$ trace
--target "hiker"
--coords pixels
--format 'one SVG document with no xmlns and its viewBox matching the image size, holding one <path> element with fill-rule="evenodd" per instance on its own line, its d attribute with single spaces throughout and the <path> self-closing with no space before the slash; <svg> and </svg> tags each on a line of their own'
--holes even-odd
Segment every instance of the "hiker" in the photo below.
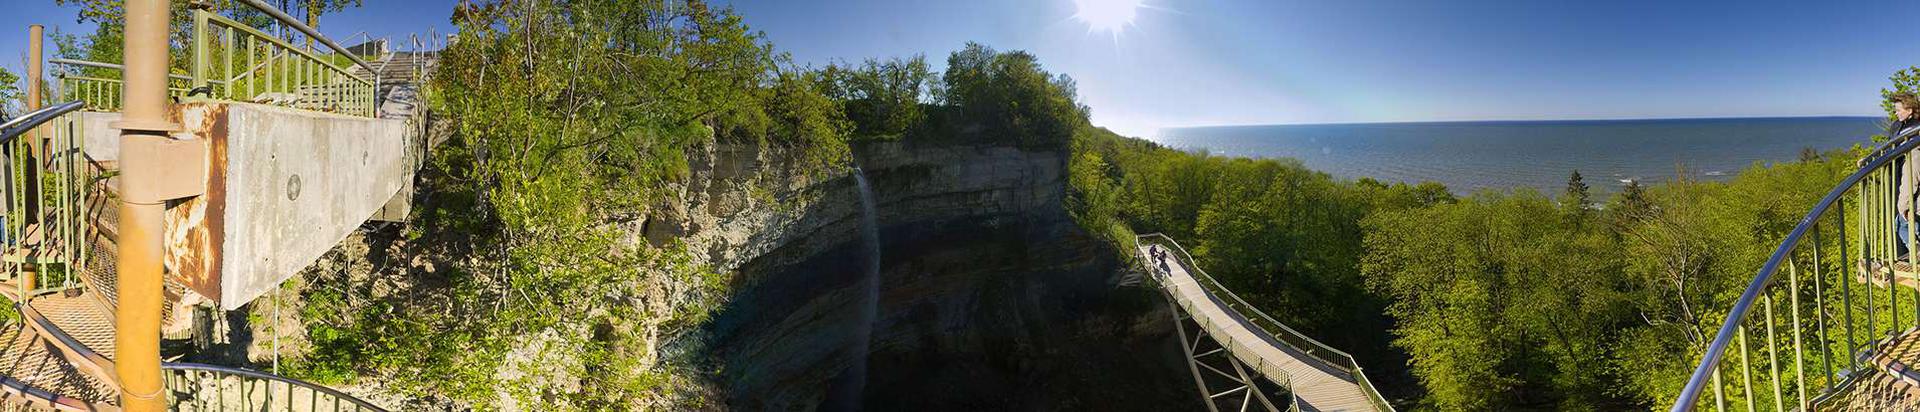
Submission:
<svg viewBox="0 0 1920 412">
<path fill-rule="evenodd" d="M 1897 241 L 1896 256 L 1905 256 L 1910 248 L 1908 236 L 1910 223 L 1912 219 L 1916 179 L 1920 177 L 1920 162 L 1910 162 L 1904 157 L 1897 157 L 1895 161 L 1894 169 L 1897 173 L 1898 184 L 1894 228 Z M 1911 92 L 1898 92 L 1888 97 L 1893 107 L 1895 120 L 1889 125 L 1889 138 L 1895 142 L 1920 127 L 1920 116 L 1916 116 L 1916 111 L 1920 111 L 1920 98 Z"/>
</svg>

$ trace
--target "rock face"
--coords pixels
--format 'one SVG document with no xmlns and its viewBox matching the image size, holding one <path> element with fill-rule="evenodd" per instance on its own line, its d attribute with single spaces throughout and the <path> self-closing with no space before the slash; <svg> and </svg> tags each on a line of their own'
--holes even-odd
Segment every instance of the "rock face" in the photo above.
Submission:
<svg viewBox="0 0 1920 412">
<path fill-rule="evenodd" d="M 724 408 L 743 410 L 814 410 L 861 405 L 870 410 L 1185 410 L 1199 407 L 1165 301 L 1149 287 L 1118 285 L 1127 271 L 1108 248 L 1078 228 L 1064 210 L 1066 155 L 1060 152 L 1035 152 L 1000 146 L 877 144 L 856 147 L 855 154 L 874 187 L 882 243 L 878 310 L 869 354 L 852 353 L 866 288 L 864 269 L 868 253 L 859 240 L 861 216 L 853 180 L 846 174 L 815 179 L 802 176 L 766 177 L 779 161 L 756 149 L 721 146 L 695 158 L 695 173 L 678 206 L 656 208 L 635 241 L 683 240 L 715 268 L 732 273 L 731 294 L 698 339 L 681 339 L 666 349 L 715 372 L 708 384 Z M 858 356 L 869 356 L 864 386 L 850 367 Z M 745 189 L 738 176 L 759 175 L 763 190 Z"/>
</svg>

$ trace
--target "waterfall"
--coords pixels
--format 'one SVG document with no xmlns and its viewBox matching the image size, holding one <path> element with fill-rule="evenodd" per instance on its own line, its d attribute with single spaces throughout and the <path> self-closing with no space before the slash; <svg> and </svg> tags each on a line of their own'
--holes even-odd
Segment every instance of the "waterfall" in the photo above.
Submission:
<svg viewBox="0 0 1920 412">
<path fill-rule="evenodd" d="M 830 410 L 861 410 L 867 378 L 872 335 L 877 320 L 879 293 L 881 260 L 876 207 L 871 187 L 862 169 L 856 166 L 853 170 L 861 205 L 861 240 L 865 251 L 866 259 L 864 278 L 864 295 L 859 303 L 861 305 L 851 352 L 854 361 L 843 375 L 844 382 L 837 394 L 838 402 L 831 402 L 823 409 Z"/>
</svg>

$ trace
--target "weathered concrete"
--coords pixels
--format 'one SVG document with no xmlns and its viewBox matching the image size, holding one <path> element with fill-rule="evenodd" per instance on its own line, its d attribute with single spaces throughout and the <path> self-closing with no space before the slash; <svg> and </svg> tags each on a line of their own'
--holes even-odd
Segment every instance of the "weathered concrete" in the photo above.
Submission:
<svg viewBox="0 0 1920 412">
<path fill-rule="evenodd" d="M 190 103 L 178 105 L 175 113 L 190 135 L 210 140 L 208 194 L 175 205 L 168 211 L 168 268 L 184 283 L 229 311 L 263 294 L 313 262 L 381 209 L 414 176 L 416 161 L 408 157 L 411 136 L 405 121 L 353 117 L 253 104 L 223 103 Z"/>
<path fill-rule="evenodd" d="M 121 114 L 116 112 L 103 112 L 83 111 L 75 114 L 80 118 L 73 126 L 78 128 L 74 133 L 82 137 L 87 157 L 95 162 L 106 162 L 110 164 L 116 164 L 119 157 L 119 131 L 109 125 L 121 119 Z"/>
</svg>

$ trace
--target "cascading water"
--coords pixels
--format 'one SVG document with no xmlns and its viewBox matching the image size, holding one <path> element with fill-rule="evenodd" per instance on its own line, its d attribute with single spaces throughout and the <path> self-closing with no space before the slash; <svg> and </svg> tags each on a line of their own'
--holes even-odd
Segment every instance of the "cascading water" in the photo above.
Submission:
<svg viewBox="0 0 1920 412">
<path fill-rule="evenodd" d="M 840 376 L 839 390 L 830 395 L 825 410 L 851 411 L 860 410 L 867 382 L 868 360 L 871 350 L 871 339 L 877 318 L 879 293 L 881 260 L 876 207 L 871 187 L 862 170 L 856 166 L 853 171 L 861 205 L 861 239 L 867 258 L 864 275 L 865 293 L 860 302 L 860 312 L 856 320 L 855 335 L 851 338 L 853 346 L 850 352 L 854 359 L 848 370 Z"/>
</svg>

